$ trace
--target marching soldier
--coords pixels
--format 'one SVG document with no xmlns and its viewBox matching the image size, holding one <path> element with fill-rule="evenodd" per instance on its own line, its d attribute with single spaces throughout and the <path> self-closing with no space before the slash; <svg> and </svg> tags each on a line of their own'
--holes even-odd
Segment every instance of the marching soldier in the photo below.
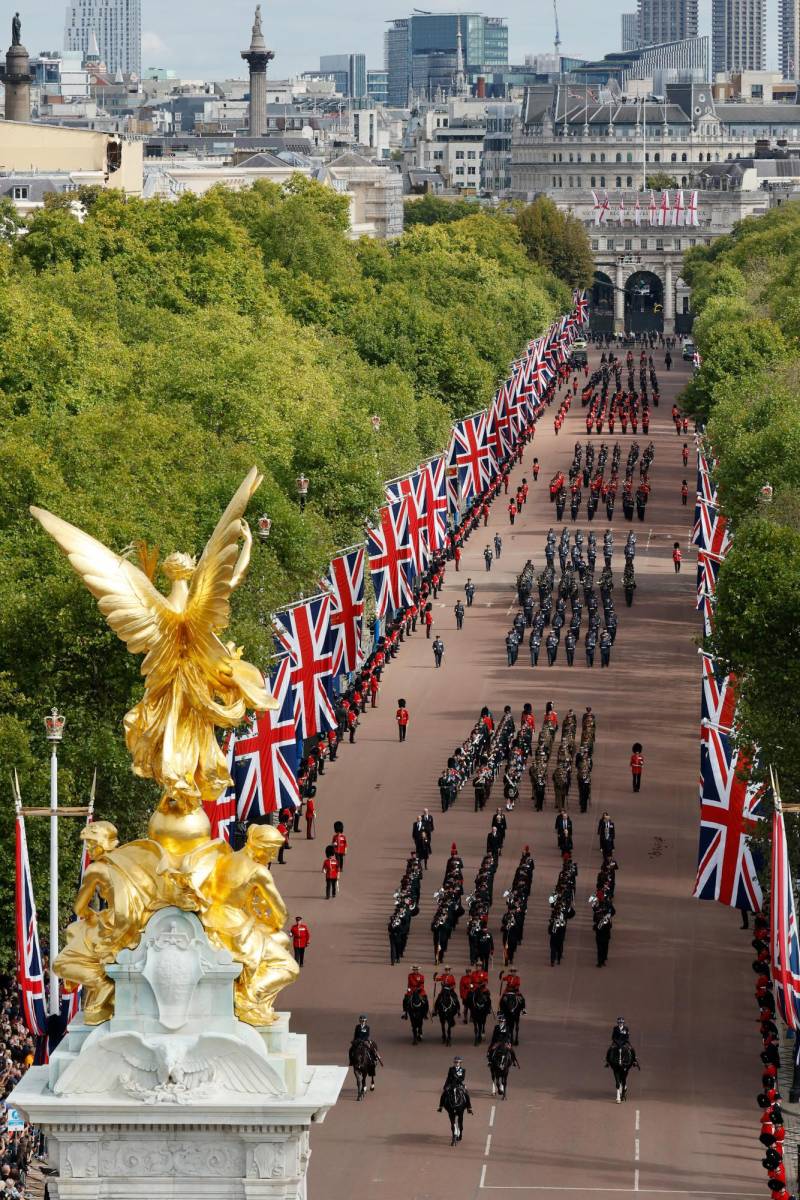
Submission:
<svg viewBox="0 0 800 1200">
<path fill-rule="evenodd" d="M 467 578 L 464 589 L 467 603 L 467 607 L 471 607 L 473 603 L 475 591 L 475 586 L 470 577 Z"/>
<path fill-rule="evenodd" d="M 595 926 L 595 933 L 597 952 L 597 968 L 606 965 L 609 950 L 612 928 L 612 919 L 609 911 L 597 909 L 600 914 L 596 919 Z"/>
<path fill-rule="evenodd" d="M 584 640 L 586 663 L 587 667 L 592 668 L 594 664 L 594 659 L 597 640 L 597 636 L 594 629 L 590 627 Z"/>
<path fill-rule="evenodd" d="M 557 656 L 558 644 L 558 637 L 555 631 L 551 629 L 545 640 L 548 661 L 548 665 L 551 666 L 555 664 Z"/>
<path fill-rule="evenodd" d="M 574 663 L 574 656 L 576 645 L 576 638 L 571 626 L 565 636 L 565 641 L 564 646 L 568 666 L 572 667 Z"/>
<path fill-rule="evenodd" d="M 555 827 L 559 849 L 562 854 L 571 853 L 573 842 L 572 836 L 573 832 L 572 822 L 565 808 L 562 807 L 555 821 Z M 554 773 L 554 783 L 555 781 L 555 771 Z"/>
<path fill-rule="evenodd" d="M 612 642 L 611 636 L 608 629 L 604 629 L 600 637 L 601 667 L 608 667 L 610 663 L 610 657 Z"/>
<path fill-rule="evenodd" d="M 461 630 L 463 626 L 463 621 L 465 613 L 464 605 L 459 599 L 454 606 L 454 611 L 456 622 L 456 626 L 457 630 Z"/>
<path fill-rule="evenodd" d="M 615 823 L 610 819 L 608 811 L 604 811 L 598 824 L 598 834 L 601 850 L 605 858 L 613 853 L 615 838 Z"/>
</svg>

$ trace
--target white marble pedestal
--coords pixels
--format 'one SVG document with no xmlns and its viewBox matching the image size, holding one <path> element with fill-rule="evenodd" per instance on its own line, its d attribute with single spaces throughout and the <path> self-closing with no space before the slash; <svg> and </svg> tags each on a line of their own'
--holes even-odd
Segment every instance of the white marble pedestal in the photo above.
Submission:
<svg viewBox="0 0 800 1200">
<path fill-rule="evenodd" d="M 308 1067 L 305 1055 L 306 1037 L 289 1032 L 289 1014 L 280 1014 L 275 1024 L 259 1031 L 241 1023 L 233 1016 L 233 982 L 240 969 L 226 954 L 212 949 L 196 916 L 168 908 L 152 917 L 135 952 L 123 952 L 108 970 L 116 984 L 115 1016 L 109 1023 L 91 1028 L 75 1020 L 47 1067 L 30 1068 L 8 1100 L 47 1136 L 51 1200 L 305 1200 L 310 1126 L 322 1120 L 337 1099 L 346 1074 L 344 1067 Z"/>
</svg>

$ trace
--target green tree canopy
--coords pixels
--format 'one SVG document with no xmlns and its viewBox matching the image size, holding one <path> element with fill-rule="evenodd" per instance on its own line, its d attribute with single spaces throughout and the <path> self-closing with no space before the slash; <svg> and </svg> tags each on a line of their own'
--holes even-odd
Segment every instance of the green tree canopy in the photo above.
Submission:
<svg viewBox="0 0 800 1200">
<path fill-rule="evenodd" d="M 530 204 L 524 207 L 517 213 L 516 222 L 523 245 L 532 259 L 547 266 L 557 277 L 574 287 L 588 287 L 593 280 L 594 263 L 586 230 L 580 221 L 571 214 L 562 212 L 549 197 L 539 196 Z"/>
<path fill-rule="evenodd" d="M 737 715 L 741 742 L 759 748 L 759 770 L 776 767 L 786 799 L 800 800 L 800 614 L 798 584 L 800 576 L 800 357 L 798 342 L 800 327 L 796 282 L 800 265 L 800 204 L 791 203 L 739 224 L 730 235 L 688 252 L 684 266 L 697 314 L 694 331 L 704 364 L 686 392 L 686 401 L 708 420 L 708 440 L 717 464 L 714 469 L 721 505 L 731 524 L 734 543 L 719 572 L 713 648 L 723 663 L 737 675 L 740 699 Z M 774 489 L 771 503 L 760 495 L 765 483 Z"/>
<path fill-rule="evenodd" d="M 382 503 L 382 484 L 446 445 L 453 419 L 486 404 L 513 357 L 569 303 L 568 288 L 525 252 L 514 223 L 472 210 L 466 218 L 414 228 L 392 244 L 350 240 L 346 198 L 299 177 L 283 188 L 262 182 L 240 193 L 221 189 L 171 202 L 129 199 L 113 191 L 84 190 L 82 221 L 69 202 L 53 201 L 31 217 L 22 237 L 5 209 L 0 227 L 0 474 L 4 484 L 0 538 L 0 778 L 18 768 L 26 803 L 41 802 L 47 793 L 47 758 L 42 717 L 55 704 L 68 716 L 60 780 L 66 802 L 85 797 L 97 767 L 97 815 L 117 822 L 123 837 L 141 834 L 156 798 L 151 784 L 133 777 L 122 737 L 122 715 L 141 695 L 140 665 L 108 629 L 90 595 L 27 511 L 32 502 L 50 509 L 121 551 L 137 536 L 162 550 L 199 551 L 245 472 L 256 463 L 265 476 L 248 517 L 267 512 L 274 522 L 269 543 L 255 545 L 250 575 L 235 597 L 231 635 L 253 661 L 266 667 L 271 651 L 269 612 L 315 586 L 332 550 L 361 536 L 364 519 Z M 0 807 L 0 897 L 13 910 L 13 814 L 9 804 Z M 63 824 L 63 907 L 66 912 L 78 869 L 77 830 Z M 41 905 L 45 892 L 45 822 L 30 821 L 29 840 Z M 300 514 L 293 481 L 303 471 L 310 479 L 309 504 Z M 7 927 L 0 936 L 0 952 L 8 951 L 13 936 Z M 376 435 L 371 415 L 383 418 Z"/>
</svg>

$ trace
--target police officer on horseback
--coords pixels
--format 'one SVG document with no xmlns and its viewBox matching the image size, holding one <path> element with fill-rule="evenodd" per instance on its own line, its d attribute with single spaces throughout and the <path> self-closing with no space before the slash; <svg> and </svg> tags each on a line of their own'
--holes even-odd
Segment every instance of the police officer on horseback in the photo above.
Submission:
<svg viewBox="0 0 800 1200">
<path fill-rule="evenodd" d="M 465 1085 L 465 1072 L 461 1056 L 456 1056 L 453 1061 L 453 1065 L 449 1069 L 442 1091 L 437 1111 L 441 1112 L 445 1104 L 447 1092 L 457 1088 L 463 1088 L 466 1099 L 468 1112 L 472 1115 L 471 1100 Z"/>
<path fill-rule="evenodd" d="M 617 1046 L 625 1044 L 630 1044 L 630 1030 L 626 1023 L 624 1018 L 620 1016 L 612 1029 L 611 1036 L 611 1044 Z"/>
</svg>

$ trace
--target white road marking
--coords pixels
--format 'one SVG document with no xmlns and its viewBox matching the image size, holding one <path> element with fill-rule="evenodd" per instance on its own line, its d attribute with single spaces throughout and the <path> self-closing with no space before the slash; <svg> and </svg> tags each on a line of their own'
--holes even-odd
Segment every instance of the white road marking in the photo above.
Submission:
<svg viewBox="0 0 800 1200">
<path fill-rule="evenodd" d="M 763 1197 L 763 1193 L 725 1192 L 717 1190 L 693 1190 L 649 1188 L 640 1190 L 636 1188 L 563 1186 L 537 1185 L 507 1185 L 485 1184 L 485 1176 L 487 1164 L 483 1164 L 480 1186 L 480 1190 L 504 1190 L 570 1192 L 612 1194 L 632 1194 L 636 1192 L 640 1195 L 663 1195 L 693 1197 L 698 1196 L 710 1196 L 716 1199 L 721 1197 L 752 1198 Z"/>
<path fill-rule="evenodd" d="M 640 1129 L 640 1110 L 636 1110 L 635 1115 L 635 1130 L 638 1132 Z"/>
<path fill-rule="evenodd" d="M 646 547 L 646 551 L 649 551 L 651 540 L 653 530 L 651 526 L 648 533 L 648 537 Z"/>
<path fill-rule="evenodd" d="M 487 1158 L 490 1152 L 492 1136 L 491 1134 L 487 1134 L 484 1156 Z"/>
<path fill-rule="evenodd" d="M 640 1155 L 640 1143 L 638 1138 L 636 1138 L 634 1144 L 634 1161 L 639 1161 Z"/>
<path fill-rule="evenodd" d="M 496 1112 L 496 1106 L 492 1105 L 490 1112 L 489 1123 L 489 1127 L 492 1128 L 494 1123 Z"/>
<path fill-rule="evenodd" d="M 634 1173 L 634 1192 L 639 1192 L 639 1169 L 637 1168 Z"/>
</svg>

